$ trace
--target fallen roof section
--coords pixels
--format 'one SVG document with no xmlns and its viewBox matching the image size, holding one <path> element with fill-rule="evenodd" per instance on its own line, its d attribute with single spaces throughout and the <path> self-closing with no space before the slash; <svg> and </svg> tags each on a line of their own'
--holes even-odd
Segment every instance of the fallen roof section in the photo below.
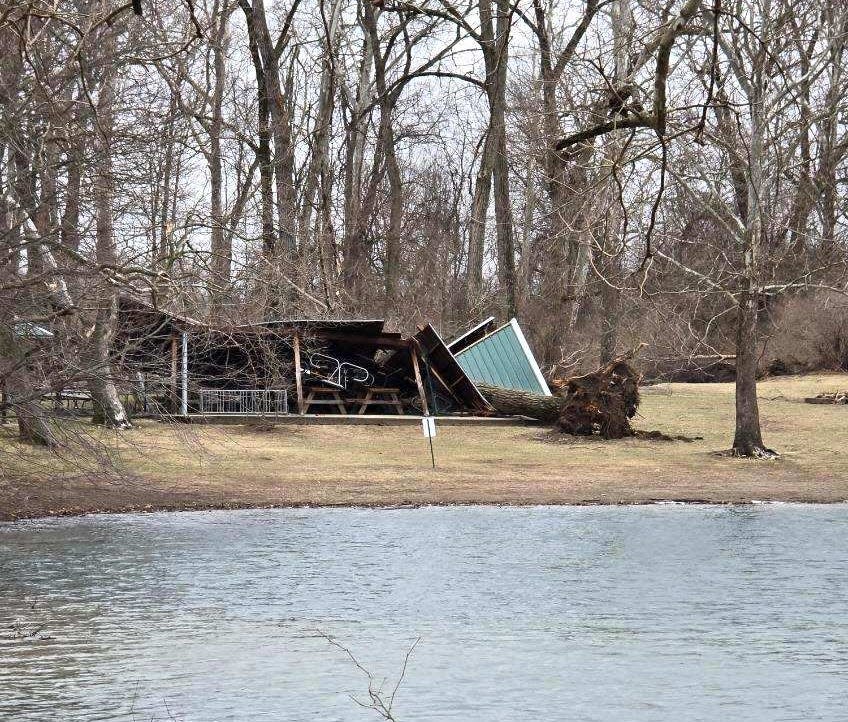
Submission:
<svg viewBox="0 0 848 722">
<path fill-rule="evenodd" d="M 464 371 L 475 383 L 480 382 L 508 389 L 520 390 L 548 396 L 552 395 L 517 320 L 513 318 L 506 324 L 477 340 L 460 351 L 455 352 L 455 358 Z"/>
<path fill-rule="evenodd" d="M 495 329 L 495 316 L 490 316 L 484 320 L 459 336 L 449 343 L 447 345 L 450 351 L 455 355 L 459 353 L 471 345 L 480 340 Z"/>
<path fill-rule="evenodd" d="M 454 398 L 463 408 L 489 412 L 494 409 L 482 395 L 432 325 L 426 324 L 413 336 L 424 355 L 425 360 L 429 368 L 440 383 Z"/>
<path fill-rule="evenodd" d="M 209 329 L 209 324 L 188 316 L 171 310 L 166 306 L 145 299 L 138 295 L 132 295 L 126 292 L 118 295 L 119 311 L 125 320 L 125 323 L 147 329 L 152 328 L 169 333 L 177 333 L 183 330 L 192 329 Z"/>
</svg>

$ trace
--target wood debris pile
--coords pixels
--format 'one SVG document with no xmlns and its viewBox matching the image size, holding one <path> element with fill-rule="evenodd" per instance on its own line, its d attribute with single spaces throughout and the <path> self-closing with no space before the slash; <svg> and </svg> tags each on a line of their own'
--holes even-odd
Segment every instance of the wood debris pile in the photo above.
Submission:
<svg viewBox="0 0 848 722">
<path fill-rule="evenodd" d="M 848 391 L 836 391 L 838 392 L 826 393 L 821 393 L 814 397 L 806 398 L 804 402 L 812 404 L 834 404 L 832 405 L 848 404 Z"/>
</svg>

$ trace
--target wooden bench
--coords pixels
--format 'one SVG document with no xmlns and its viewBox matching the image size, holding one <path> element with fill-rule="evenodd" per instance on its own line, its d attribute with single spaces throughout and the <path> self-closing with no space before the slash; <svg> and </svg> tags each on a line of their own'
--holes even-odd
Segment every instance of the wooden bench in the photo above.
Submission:
<svg viewBox="0 0 848 722">
<path fill-rule="evenodd" d="M 307 387 L 308 394 L 304 400 L 304 405 L 303 412 L 308 414 L 310 406 L 317 405 L 325 405 L 336 406 L 341 415 L 347 415 L 347 411 L 342 397 L 337 389 L 322 387 Z M 315 398 L 316 395 L 322 395 L 329 398 Z"/>
<path fill-rule="evenodd" d="M 352 402 L 361 404 L 358 415 L 364 415 L 369 405 L 382 405 L 394 407 L 398 415 L 404 415 L 403 405 L 398 395 L 400 390 L 399 388 L 382 387 L 372 387 L 367 390 L 366 396 L 362 399 L 353 399 Z"/>
</svg>

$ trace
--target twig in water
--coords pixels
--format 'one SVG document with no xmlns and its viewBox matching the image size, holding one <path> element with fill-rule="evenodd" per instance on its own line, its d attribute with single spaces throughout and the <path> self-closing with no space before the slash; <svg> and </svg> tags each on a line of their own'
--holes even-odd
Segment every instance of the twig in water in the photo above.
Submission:
<svg viewBox="0 0 848 722">
<path fill-rule="evenodd" d="M 318 634 L 327 640 L 330 644 L 343 652 L 352 662 L 368 679 L 368 693 L 370 702 L 365 702 L 351 695 L 351 699 L 358 705 L 366 709 L 370 709 L 376 712 L 385 720 L 389 722 L 398 722 L 392 711 L 396 694 L 405 676 L 410 656 L 420 640 L 420 637 L 416 638 L 406 653 L 398 679 L 387 699 L 383 688 L 387 680 L 385 678 L 376 686 L 373 674 L 363 666 L 350 650 L 328 634 L 321 630 L 317 630 Z"/>
</svg>

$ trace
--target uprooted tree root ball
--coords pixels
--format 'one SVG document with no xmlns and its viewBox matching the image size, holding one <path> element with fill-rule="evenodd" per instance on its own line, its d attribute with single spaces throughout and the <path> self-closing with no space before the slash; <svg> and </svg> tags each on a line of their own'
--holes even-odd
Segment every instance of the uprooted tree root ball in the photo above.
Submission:
<svg viewBox="0 0 848 722">
<path fill-rule="evenodd" d="M 478 384 L 478 388 L 497 411 L 507 414 L 519 414 L 550 423 L 561 432 L 576 435 L 597 435 L 609 439 L 626 437 L 635 434 L 630 422 L 636 413 L 639 403 L 638 387 L 640 375 L 626 360 L 632 356 L 632 352 L 615 359 L 595 372 L 564 380 L 554 386 L 557 390 L 555 396 L 547 396 L 482 384 Z"/>
<path fill-rule="evenodd" d="M 578 435 L 590 435 L 596 433 L 607 439 L 619 438 L 634 435 L 630 421 L 636 413 L 639 403 L 639 375 L 624 359 L 616 359 L 597 371 L 567 380 L 563 390 L 559 392 L 562 402 L 556 426 L 561 432 Z"/>
</svg>

